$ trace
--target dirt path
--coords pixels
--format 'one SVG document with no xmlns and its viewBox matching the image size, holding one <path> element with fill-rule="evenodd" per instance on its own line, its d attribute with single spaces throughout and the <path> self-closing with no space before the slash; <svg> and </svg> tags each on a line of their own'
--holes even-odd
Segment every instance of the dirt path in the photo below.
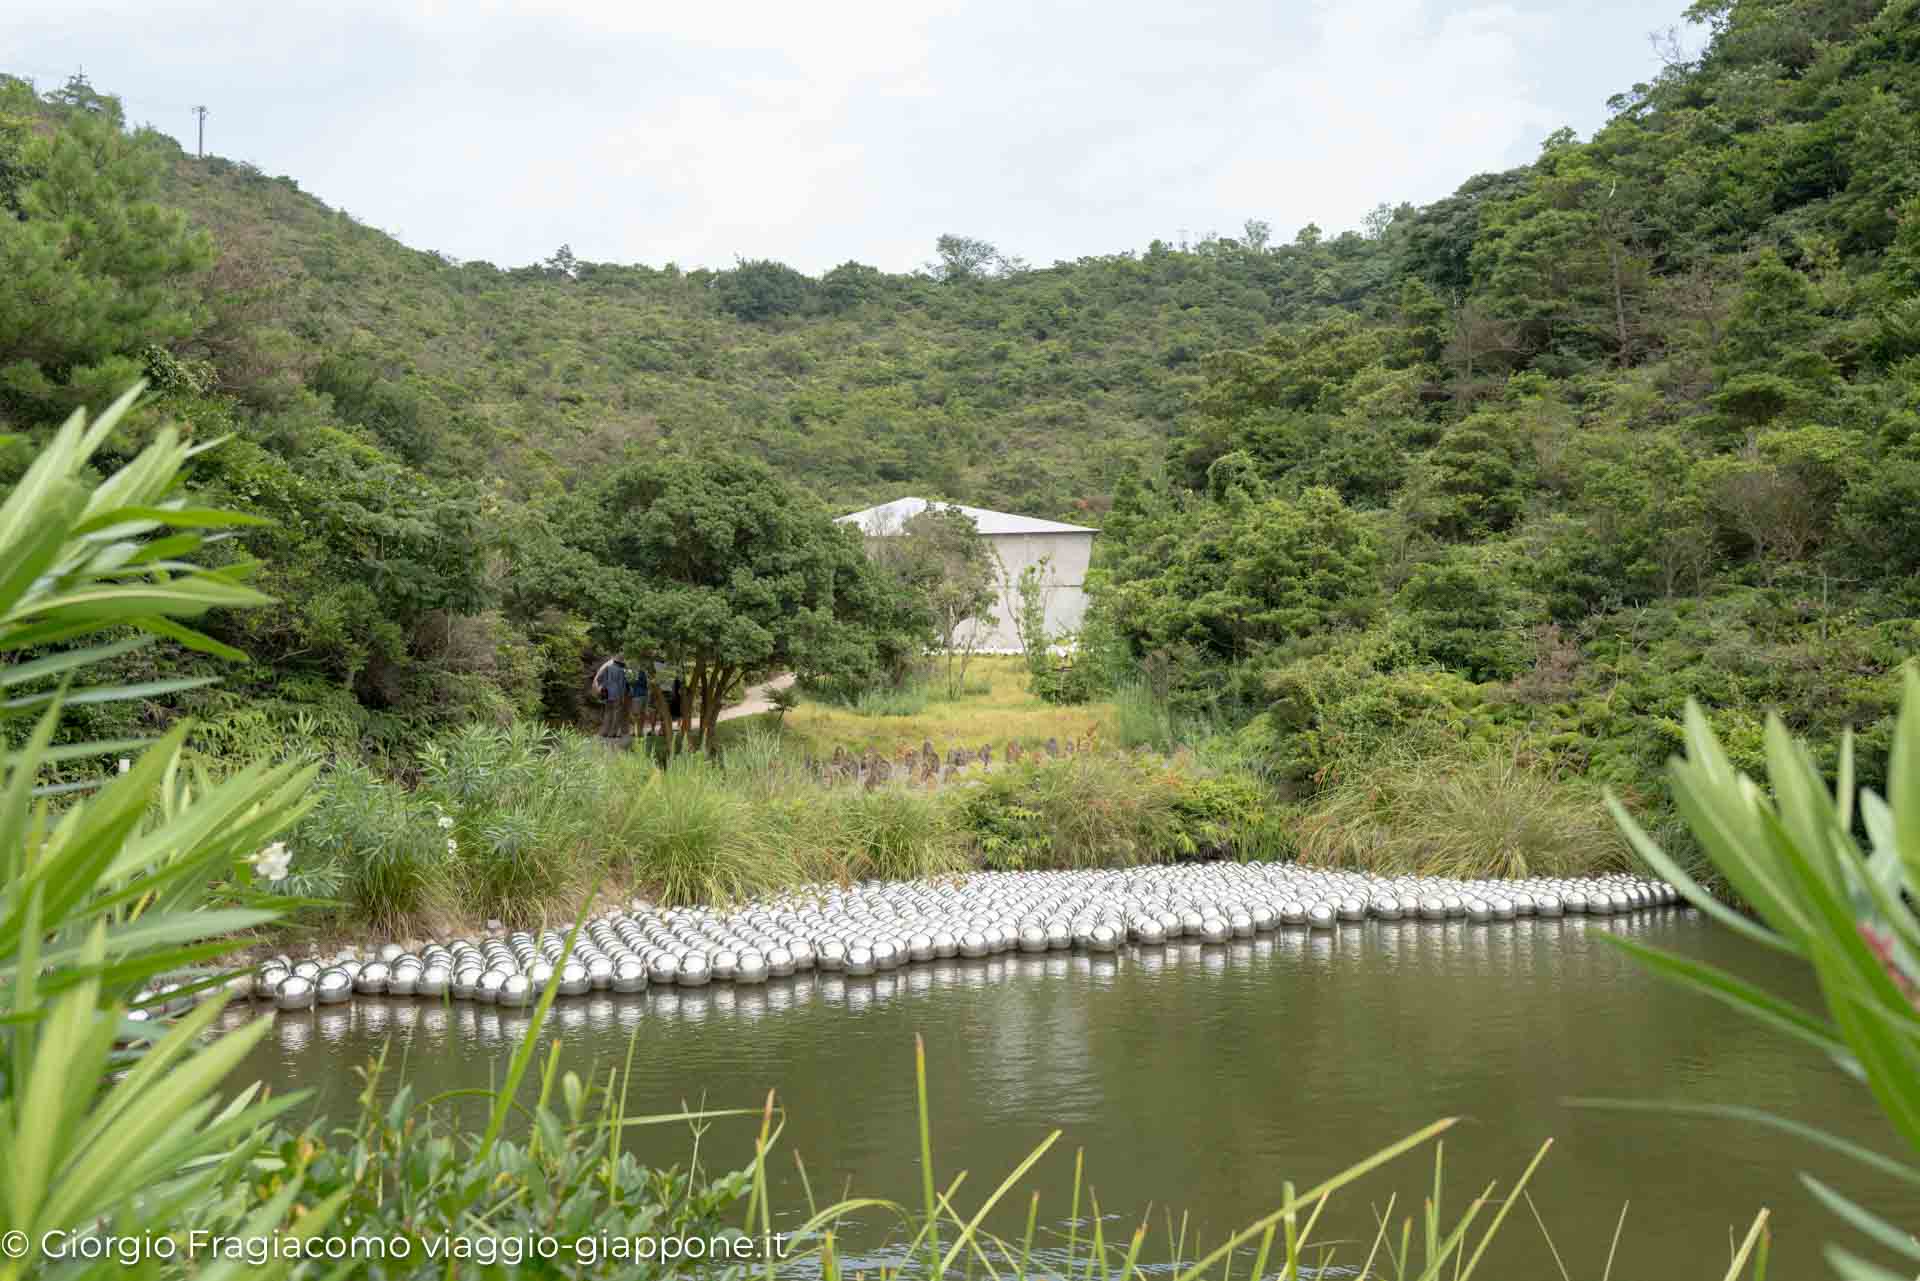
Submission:
<svg viewBox="0 0 1920 1281">
<path fill-rule="evenodd" d="M 768 696 L 771 692 L 787 688 L 793 685 L 795 678 L 792 673 L 786 673 L 758 686 L 750 687 L 740 703 L 723 709 L 719 712 L 717 719 L 723 721 L 739 717 L 761 714 L 774 710 Z"/>
</svg>

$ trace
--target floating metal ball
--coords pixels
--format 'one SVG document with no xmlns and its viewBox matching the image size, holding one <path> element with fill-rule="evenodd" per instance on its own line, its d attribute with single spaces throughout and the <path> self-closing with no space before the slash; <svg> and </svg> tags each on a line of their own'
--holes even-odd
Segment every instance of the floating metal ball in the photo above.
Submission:
<svg viewBox="0 0 1920 1281">
<path fill-rule="evenodd" d="M 252 994 L 255 999 L 269 1000 L 275 998 L 280 983 L 291 976 L 291 971 L 281 967 L 269 965 L 259 970 L 253 978 Z"/>
<path fill-rule="evenodd" d="M 1229 915 L 1227 922 L 1233 938 L 1251 938 L 1255 931 L 1251 915 L 1243 910 L 1236 910 Z"/>
<path fill-rule="evenodd" d="M 769 950 L 766 955 L 769 976 L 778 978 L 791 977 L 795 972 L 794 958 L 788 948 L 776 945 Z"/>
<path fill-rule="evenodd" d="M 559 995 L 568 997 L 586 995 L 592 988 L 592 981 L 587 966 L 577 961 L 567 961 L 560 968 Z"/>
<path fill-rule="evenodd" d="M 680 987 L 704 987 L 710 982 L 712 975 L 712 965 L 710 959 L 704 952 L 691 952 L 681 961 L 679 972 L 675 980 Z"/>
<path fill-rule="evenodd" d="M 277 1008 L 287 1010 L 303 1010 L 312 1008 L 315 1003 L 316 991 L 314 981 L 298 974 L 289 974 L 279 982 L 272 997 Z"/>
<path fill-rule="evenodd" d="M 398 944 L 389 942 L 381 947 L 379 951 L 379 959 L 390 966 L 404 955 L 404 949 Z"/>
<path fill-rule="evenodd" d="M 730 949 L 721 949 L 712 958 L 712 976 L 714 980 L 725 982 L 733 980 L 738 966 L 738 954 Z"/>
<path fill-rule="evenodd" d="M 1446 910 L 1443 900 L 1438 897 L 1427 897 L 1419 900 L 1418 909 L 1420 918 L 1424 920 L 1443 920 L 1446 915 Z"/>
<path fill-rule="evenodd" d="M 897 968 L 902 961 L 902 952 L 892 941 L 883 939 L 875 942 L 871 949 L 873 964 L 877 970 L 885 971 Z"/>
<path fill-rule="evenodd" d="M 1227 922 L 1217 917 L 1204 917 L 1201 922 L 1200 933 L 1204 942 L 1210 944 L 1218 944 L 1226 942 L 1231 936 L 1231 928 Z"/>
<path fill-rule="evenodd" d="M 415 995 L 427 998 L 440 998 L 448 993 L 450 982 L 450 973 L 444 964 L 434 962 L 428 964 L 421 972 L 415 986 Z"/>
<path fill-rule="evenodd" d="M 1501 921 L 1513 920 L 1517 914 L 1517 907 L 1513 900 L 1503 897 L 1494 897 L 1488 904 L 1492 918 Z"/>
<path fill-rule="evenodd" d="M 295 965 L 292 972 L 296 975 L 310 980 L 316 980 L 324 967 L 316 961 L 306 960 Z"/>
<path fill-rule="evenodd" d="M 497 1003 L 502 1006 L 511 1007 L 523 1007 L 532 1003 L 536 995 L 536 991 L 528 975 L 514 974 L 505 978 L 497 994 Z"/>
<path fill-rule="evenodd" d="M 908 944 L 909 958 L 916 963 L 923 963 L 934 958 L 935 952 L 934 939 L 929 934 L 915 933 L 909 937 Z"/>
<path fill-rule="evenodd" d="M 1372 900 L 1369 910 L 1372 915 L 1383 920 L 1393 921 L 1401 919 L 1402 913 L 1400 902 L 1396 897 L 1389 895 L 1381 895 Z"/>
<path fill-rule="evenodd" d="M 846 974 L 856 976 L 872 975 L 875 971 L 873 954 L 870 948 L 857 946 L 847 949 L 844 966 Z"/>
<path fill-rule="evenodd" d="M 1338 905 L 1338 914 L 1341 921 L 1351 923 L 1363 922 L 1367 916 L 1367 907 L 1364 901 L 1357 897 L 1348 896 L 1342 899 Z"/>
<path fill-rule="evenodd" d="M 826 939 L 817 945 L 816 962 L 819 969 L 831 972 L 844 970 L 848 952 L 847 945 L 839 939 Z"/>
<path fill-rule="evenodd" d="M 932 939 L 934 956 L 939 959 L 949 959 L 959 954 L 959 941 L 955 934 L 947 930 L 940 930 L 933 934 Z"/>
<path fill-rule="evenodd" d="M 736 981 L 745 984 L 757 984 L 765 982 L 769 973 L 768 960 L 762 953 L 752 950 L 741 953 L 736 974 Z"/>
<path fill-rule="evenodd" d="M 985 936 L 981 931 L 969 929 L 961 934 L 959 942 L 962 955 L 969 958 L 980 958 L 989 955 L 990 947 Z"/>
<path fill-rule="evenodd" d="M 475 989 L 475 999 L 483 1004 L 498 1004 L 501 990 L 509 976 L 505 973 L 495 969 L 488 969 L 481 974 Z"/>
<path fill-rule="evenodd" d="M 1144 946 L 1159 946 L 1166 942 L 1166 930 L 1158 919 L 1146 918 L 1141 921 L 1137 929 L 1137 941 Z"/>
<path fill-rule="evenodd" d="M 386 992 L 389 976 L 389 967 L 381 962 L 373 962 L 360 968 L 358 973 L 349 975 L 353 990 L 365 995 L 378 995 Z"/>
<path fill-rule="evenodd" d="M 1108 953 L 1116 951 L 1120 940 L 1120 933 L 1115 927 L 1107 923 L 1095 924 L 1090 933 L 1088 945 L 1093 952 Z"/>
<path fill-rule="evenodd" d="M 1562 896 L 1562 905 L 1565 911 L 1570 914 L 1584 913 L 1588 911 L 1589 905 L 1589 899 L 1583 891 L 1573 890 Z"/>
<path fill-rule="evenodd" d="M 335 968 L 322 971 L 314 985 L 316 1002 L 322 1006 L 347 1002 L 352 997 L 354 980 L 343 970 Z"/>
<path fill-rule="evenodd" d="M 1324 902 L 1318 902 L 1308 909 L 1308 924 L 1313 929 L 1331 929 L 1336 925 L 1337 913 L 1334 907 Z"/>
<path fill-rule="evenodd" d="M 648 984 L 648 975 L 647 968 L 638 958 L 626 957 L 614 963 L 611 985 L 613 991 L 621 993 L 634 993 L 646 991 Z"/>
<path fill-rule="evenodd" d="M 1250 914 L 1255 930 L 1259 932 L 1267 932 L 1272 930 L 1279 922 L 1278 912 L 1273 908 L 1263 903 L 1252 908 Z"/>
<path fill-rule="evenodd" d="M 1038 925 L 1028 925 L 1021 929 L 1019 939 L 1019 948 L 1022 952 L 1031 953 L 1045 952 L 1048 946 L 1046 930 Z"/>
</svg>

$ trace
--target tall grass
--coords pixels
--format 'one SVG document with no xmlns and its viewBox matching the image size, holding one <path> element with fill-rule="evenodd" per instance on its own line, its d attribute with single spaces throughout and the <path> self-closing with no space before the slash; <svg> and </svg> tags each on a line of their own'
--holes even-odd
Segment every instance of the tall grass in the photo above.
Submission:
<svg viewBox="0 0 1920 1281">
<path fill-rule="evenodd" d="M 1181 747 L 1196 748 L 1220 732 L 1220 725 L 1208 715 L 1177 712 L 1165 701 L 1157 697 L 1146 682 L 1136 679 L 1118 683 L 1112 696 L 1115 724 L 1115 741 L 1124 749 L 1144 748 L 1168 754 Z"/>
<path fill-rule="evenodd" d="M 791 851 L 772 840 L 768 825 L 739 790 L 729 787 L 721 769 L 698 756 L 678 756 L 642 786 L 629 819 L 625 848 L 615 853 L 616 869 L 626 871 L 634 881 L 651 887 L 663 904 L 702 902 L 728 903 L 794 882 L 798 870 Z"/>
<path fill-rule="evenodd" d="M 1598 794 L 1503 755 L 1484 754 L 1466 758 L 1387 758 L 1349 771 L 1336 786 L 1321 795 L 1297 828 L 1299 861 L 1378 873 L 1486 877 L 1586 874 L 1631 866 L 1631 855 Z"/>
</svg>

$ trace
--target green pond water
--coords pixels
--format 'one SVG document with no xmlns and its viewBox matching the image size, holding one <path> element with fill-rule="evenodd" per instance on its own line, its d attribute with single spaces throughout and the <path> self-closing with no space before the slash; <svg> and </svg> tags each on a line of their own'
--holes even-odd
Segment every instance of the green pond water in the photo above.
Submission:
<svg viewBox="0 0 1920 1281">
<path fill-rule="evenodd" d="M 1508 1187 L 1544 1139 L 1555 1141 L 1530 1190 L 1572 1277 L 1599 1277 L 1623 1204 L 1628 1207 L 1613 1278 L 1718 1277 L 1759 1207 L 1773 1210 L 1775 1279 L 1827 1275 L 1821 1243 L 1851 1237 L 1798 1183 L 1809 1169 L 1910 1228 L 1920 1224 L 1920 1198 L 1797 1139 L 1753 1125 L 1568 1107 L 1572 1096 L 1737 1103 L 1778 1111 L 1884 1150 L 1888 1140 L 1868 1093 L 1815 1053 L 1653 977 L 1602 938 L 1615 933 L 1705 959 L 1810 1002 L 1813 990 L 1791 964 L 1679 908 L 1628 916 L 1487 924 L 1371 922 L 1322 934 L 1293 929 L 1217 947 L 1186 943 L 1101 957 L 1060 953 L 932 963 L 860 980 L 822 973 L 768 984 L 561 999 L 543 1035 L 562 1039 L 565 1067 L 601 1079 L 636 1045 L 627 1111 L 650 1114 L 689 1105 L 758 1107 L 772 1088 L 788 1115 L 775 1198 L 796 1222 L 804 1203 L 790 1153 L 802 1155 L 815 1190 L 919 1199 L 913 1051 L 916 1032 L 927 1040 L 937 1178 L 971 1171 L 960 1202 L 969 1212 L 1051 1128 L 1065 1133 L 1026 1181 L 1041 1194 L 1041 1231 L 1066 1232 L 1076 1148 L 1112 1235 L 1123 1235 L 1152 1207 L 1153 1253 L 1163 1257 L 1168 1208 L 1206 1245 L 1280 1204 L 1284 1179 L 1305 1187 L 1441 1116 L 1461 1116 L 1445 1147 L 1449 1212 L 1495 1178 Z M 404 1080 L 420 1094 L 497 1082 L 529 1021 L 524 1013 L 477 1005 L 361 998 L 330 1010 L 283 1015 L 236 1078 L 314 1091 L 313 1111 L 344 1120 L 355 1110 L 356 1067 L 388 1045 L 387 1095 Z M 1342 1242 L 1329 1275 L 1355 1276 L 1388 1195 L 1415 1214 L 1433 1176 L 1430 1147 L 1365 1180 L 1327 1210 L 1315 1239 Z M 1482 1276 L 1560 1277 L 1552 1252 L 1524 1204 L 1509 1220 Z M 755 1123 L 720 1120 L 701 1142 L 702 1164 L 730 1168 L 748 1162 Z M 691 1136 L 678 1128 L 637 1131 L 637 1149 L 660 1163 L 686 1162 Z M 884 1259 L 884 1223 L 873 1217 L 852 1227 L 849 1244 Z M 1016 1236 L 1025 1219 L 1026 1194 L 998 1227 Z"/>
</svg>

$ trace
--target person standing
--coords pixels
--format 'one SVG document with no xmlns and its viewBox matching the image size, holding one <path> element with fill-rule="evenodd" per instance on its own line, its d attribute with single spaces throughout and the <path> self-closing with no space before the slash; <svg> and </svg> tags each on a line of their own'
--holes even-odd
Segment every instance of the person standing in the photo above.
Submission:
<svg viewBox="0 0 1920 1281">
<path fill-rule="evenodd" d="M 604 702 L 601 736 L 612 739 L 624 737 L 626 732 L 627 708 L 629 693 L 628 673 L 622 655 L 616 653 L 596 673 L 595 686 Z"/>
<path fill-rule="evenodd" d="M 629 693 L 637 705 L 638 721 L 634 733 L 636 737 L 645 737 L 651 718 L 650 694 L 649 681 L 644 664 L 634 666 L 629 675 Z"/>
</svg>

